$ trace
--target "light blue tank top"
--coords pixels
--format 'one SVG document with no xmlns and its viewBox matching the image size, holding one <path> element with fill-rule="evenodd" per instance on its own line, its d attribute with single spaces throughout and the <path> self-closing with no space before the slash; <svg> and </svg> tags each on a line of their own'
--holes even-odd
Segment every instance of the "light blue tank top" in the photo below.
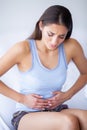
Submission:
<svg viewBox="0 0 87 130">
<path fill-rule="evenodd" d="M 20 75 L 20 85 L 21 87 L 20 92 L 24 94 L 30 94 L 30 93 L 42 95 L 44 99 L 54 96 L 52 94 L 52 92 L 56 91 L 60 91 L 61 90 L 64 83 L 66 79 L 67 71 L 67 65 L 64 49 L 63 44 L 59 45 L 58 49 L 59 49 L 58 59 L 58 63 L 56 67 L 52 69 L 49 69 L 44 66 L 41 62 L 39 58 L 39 57 L 36 46 L 35 40 L 31 39 L 32 40 L 29 40 L 31 52 L 32 54 L 32 66 L 27 72 L 23 72 L 19 71 Z M 29 108 L 23 105 L 24 104 L 17 103 L 17 104 L 16 108 L 18 112 L 20 110 L 27 111 L 37 111 L 39 110 Z"/>
</svg>

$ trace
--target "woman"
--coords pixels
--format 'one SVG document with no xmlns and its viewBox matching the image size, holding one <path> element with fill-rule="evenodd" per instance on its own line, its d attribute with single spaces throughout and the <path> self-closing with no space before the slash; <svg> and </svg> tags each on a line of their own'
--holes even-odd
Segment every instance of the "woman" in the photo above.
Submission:
<svg viewBox="0 0 87 130">
<path fill-rule="evenodd" d="M 72 98 L 72 96 L 78 92 L 87 82 L 87 61 L 83 53 L 83 51 L 80 45 L 75 39 L 71 39 L 70 37 L 72 32 L 72 17 L 70 11 L 66 8 L 62 6 L 58 5 L 54 5 L 54 6 L 49 7 L 42 15 L 38 21 L 37 21 L 35 29 L 32 35 L 27 39 L 21 42 L 16 44 L 1 58 L 0 63 L 0 75 L 2 75 L 7 72 L 10 68 L 16 64 L 17 64 L 19 70 L 20 78 L 20 92 L 17 92 L 13 90 L 7 86 L 2 82 L 0 82 L 0 93 L 10 98 L 11 98 L 17 102 L 16 111 L 13 116 L 12 123 L 16 130 L 25 130 L 23 129 L 30 130 L 65 130 L 78 130 L 80 129 L 78 117 L 75 116 L 70 113 L 64 112 L 64 109 L 66 109 L 69 107 L 66 105 L 62 105 L 64 102 Z M 68 91 L 64 92 L 61 91 L 63 85 L 66 79 L 67 73 L 67 67 L 69 63 L 72 59 L 74 63 L 75 63 L 80 72 L 80 76 L 76 82 Z"/>
</svg>

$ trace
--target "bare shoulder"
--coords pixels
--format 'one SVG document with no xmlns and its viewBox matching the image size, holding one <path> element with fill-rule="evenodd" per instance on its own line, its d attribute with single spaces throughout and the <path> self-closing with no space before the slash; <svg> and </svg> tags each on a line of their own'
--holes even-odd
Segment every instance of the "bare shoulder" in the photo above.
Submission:
<svg viewBox="0 0 87 130">
<path fill-rule="evenodd" d="M 10 48 L 8 50 L 1 58 L 2 60 L 6 61 L 7 58 L 10 64 L 11 61 L 12 62 L 15 64 L 19 63 L 22 59 L 22 57 L 26 55 L 28 53 L 29 53 L 30 48 L 27 40 L 23 40 L 25 41 L 21 41 L 16 43 Z"/>
<path fill-rule="evenodd" d="M 76 56 L 78 52 L 78 54 L 84 53 L 83 52 L 83 50 L 81 44 L 75 39 L 71 38 L 65 41 L 65 49 L 69 49 L 67 50 L 71 52 L 70 53 L 73 55 L 71 56 Z"/>
<path fill-rule="evenodd" d="M 71 38 L 69 39 L 64 41 L 64 47 L 66 55 L 67 63 L 69 63 L 72 59 L 75 63 L 79 60 L 79 61 L 84 60 L 85 62 L 85 57 L 84 52 L 81 45 L 76 39 Z M 79 57 L 80 57 L 81 58 L 79 58 Z"/>
<path fill-rule="evenodd" d="M 21 41 L 17 43 L 13 46 L 13 50 L 14 50 L 20 54 L 21 53 L 22 54 L 23 53 L 27 53 L 30 49 L 29 45 L 27 40 L 23 40 L 25 41 Z"/>
<path fill-rule="evenodd" d="M 68 39 L 70 40 L 66 40 L 64 45 L 66 53 L 67 58 L 68 60 L 67 61 L 73 60 L 80 72 L 81 73 L 87 73 L 87 60 L 84 54 L 84 52 L 81 45 L 80 44 L 77 40 L 73 39 Z"/>
<path fill-rule="evenodd" d="M 25 55 L 29 54 L 29 49 L 30 51 L 28 41 L 25 40 L 14 44 L 0 59 L 0 74 L 3 74 L 13 66 L 16 64 L 20 64 L 23 58 L 24 56 L 25 58 Z"/>
<path fill-rule="evenodd" d="M 15 58 L 16 56 L 16 59 L 20 60 L 22 57 L 28 53 L 29 53 L 30 49 L 29 45 L 27 40 L 23 40 L 25 41 L 21 41 L 14 44 L 13 47 L 8 50 L 9 54 L 12 54 Z"/>
<path fill-rule="evenodd" d="M 69 39 L 64 42 L 69 46 L 75 49 L 75 48 L 79 47 L 81 49 L 82 48 L 80 44 L 76 39 L 72 38 Z"/>
</svg>

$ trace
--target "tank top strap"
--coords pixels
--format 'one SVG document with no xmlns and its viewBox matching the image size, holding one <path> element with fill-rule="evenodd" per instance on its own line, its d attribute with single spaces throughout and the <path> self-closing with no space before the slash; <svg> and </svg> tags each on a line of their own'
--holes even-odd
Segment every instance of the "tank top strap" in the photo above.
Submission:
<svg viewBox="0 0 87 130">
<path fill-rule="evenodd" d="M 29 40 L 30 50 L 31 48 L 32 57 L 33 65 L 35 63 L 36 65 L 37 61 L 37 57 L 35 44 L 35 40 L 33 39 L 29 39 L 28 42 Z"/>
<path fill-rule="evenodd" d="M 59 47 L 59 64 L 64 63 L 67 69 L 67 62 L 65 52 L 64 47 L 64 43 L 62 43 Z"/>
</svg>

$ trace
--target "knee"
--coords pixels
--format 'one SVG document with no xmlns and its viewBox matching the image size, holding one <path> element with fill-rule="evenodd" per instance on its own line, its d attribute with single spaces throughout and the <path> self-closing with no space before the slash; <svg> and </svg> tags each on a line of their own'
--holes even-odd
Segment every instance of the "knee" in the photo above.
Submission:
<svg viewBox="0 0 87 130">
<path fill-rule="evenodd" d="M 66 125 L 67 129 L 72 130 L 79 130 L 80 129 L 79 126 L 79 122 L 77 118 L 75 116 L 71 115 L 66 115 L 65 118 Z"/>
</svg>

